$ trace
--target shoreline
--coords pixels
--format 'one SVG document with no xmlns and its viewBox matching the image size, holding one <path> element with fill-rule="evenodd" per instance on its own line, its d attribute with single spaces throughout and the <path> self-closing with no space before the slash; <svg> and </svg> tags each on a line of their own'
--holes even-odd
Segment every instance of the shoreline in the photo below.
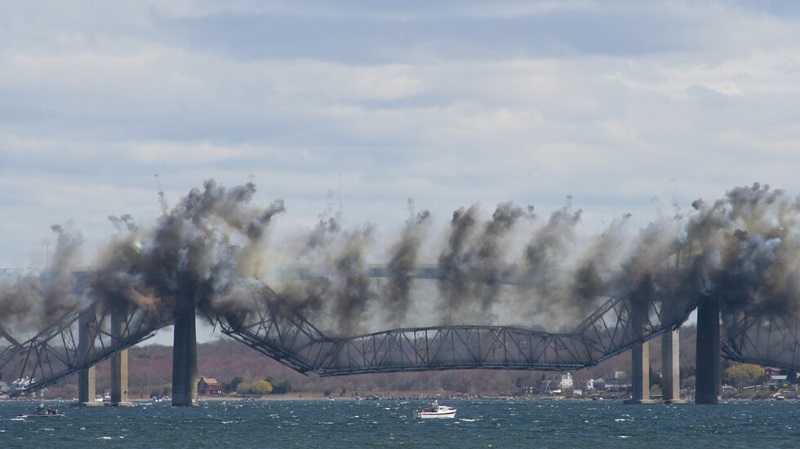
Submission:
<svg viewBox="0 0 800 449">
<path fill-rule="evenodd" d="M 553 401 L 586 402 L 602 401 L 611 402 L 626 402 L 626 397 L 597 398 L 585 397 L 541 396 L 471 395 L 450 395 L 431 393 L 405 394 L 393 394 L 339 397 L 327 396 L 323 393 L 289 393 L 289 394 L 254 396 L 238 396 L 234 395 L 222 396 L 199 396 L 196 402 L 253 401 L 357 401 L 368 400 L 427 401 L 438 400 L 449 401 L 472 400 L 499 401 Z M 800 401 L 800 395 L 795 397 L 780 399 L 770 397 L 762 398 L 723 397 L 718 404 L 746 402 L 795 402 Z M 19 398 L 0 398 L 0 402 L 54 402 L 65 403 L 76 402 L 58 398 L 54 399 L 23 397 Z M 148 398 L 139 398 L 135 399 L 129 399 L 128 404 L 138 404 L 162 402 L 170 404 L 170 400 L 156 400 Z M 683 399 L 682 404 L 694 404 L 694 399 Z M 98 403 L 95 405 L 110 405 L 105 403 Z"/>
</svg>

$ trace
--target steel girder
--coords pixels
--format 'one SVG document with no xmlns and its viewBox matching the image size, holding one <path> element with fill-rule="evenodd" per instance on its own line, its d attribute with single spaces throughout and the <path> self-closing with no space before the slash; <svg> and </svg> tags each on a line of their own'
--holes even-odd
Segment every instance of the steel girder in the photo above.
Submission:
<svg viewBox="0 0 800 449">
<path fill-rule="evenodd" d="M 260 286 L 255 295 L 249 295 L 252 299 L 246 308 L 237 313 L 220 313 L 209 317 L 210 321 L 220 326 L 221 332 L 302 373 L 314 370 L 314 362 L 319 356 L 325 345 L 326 338 L 302 316 L 285 303 L 267 286 Z"/>
<path fill-rule="evenodd" d="M 633 299 L 634 295 L 624 292 L 609 298 L 593 313 L 571 332 L 558 334 L 508 326 L 464 325 L 398 329 L 345 338 L 328 338 L 288 305 L 271 289 L 261 286 L 250 305 L 237 313 L 227 313 L 209 317 L 225 334 L 302 373 L 315 372 L 323 376 L 385 372 L 462 369 L 474 368 L 535 370 L 572 370 L 594 365 L 669 330 L 677 329 L 697 306 L 699 298 L 680 299 L 655 292 L 645 301 Z M 26 392 L 44 388 L 97 363 L 154 335 L 155 331 L 172 323 L 149 316 L 146 310 L 132 307 L 124 313 L 124 324 L 118 329 L 112 329 L 110 314 L 105 312 L 70 313 L 57 323 L 24 342 L 17 341 L 6 331 L 0 328 L 0 373 L 6 381 L 26 378 L 34 380 L 22 388 Z M 723 356 L 732 360 L 797 370 L 800 366 L 800 322 L 792 316 L 751 311 L 725 316 L 726 336 L 723 347 Z M 82 343 L 78 328 L 85 329 Z"/>
<path fill-rule="evenodd" d="M 25 345 L 16 339 L 2 327 L 0 327 L 0 342 L 3 342 L 0 346 L 0 380 L 3 379 L 2 374 L 6 365 L 13 361 L 15 357 L 25 349 Z"/>
<path fill-rule="evenodd" d="M 726 314 L 723 318 L 725 337 L 723 341 L 722 350 L 723 357 L 733 361 L 750 363 L 790 370 L 800 370 L 800 321 L 793 315 L 774 313 L 751 313 L 740 312 L 733 314 Z"/>
<path fill-rule="evenodd" d="M 82 311 L 70 312 L 53 325 L 22 343 L 14 341 L 9 337 L 5 337 L 11 344 L 0 350 L 0 372 L 3 378 L 9 380 L 23 380 L 17 388 L 13 388 L 10 393 L 16 395 L 39 390 L 54 384 L 70 376 L 83 369 L 89 368 L 119 352 L 155 335 L 156 330 L 170 324 L 153 317 L 144 309 L 131 307 L 118 319 L 119 327 L 112 330 L 110 313 L 99 313 L 94 306 Z"/>
<path fill-rule="evenodd" d="M 353 338 L 336 339 L 331 342 L 330 348 L 318 362 L 315 371 L 324 376 L 379 372 L 462 369 L 467 368 L 512 369 L 530 369 L 534 364 L 542 369 L 576 369 L 585 365 L 581 359 L 579 336 L 550 334 L 511 327 L 493 326 L 471 326 L 467 325 L 401 329 L 386 331 Z"/>
<path fill-rule="evenodd" d="M 634 300 L 630 294 L 610 298 L 576 328 L 575 332 L 581 336 L 587 354 L 586 358 L 595 364 L 614 356 L 667 331 L 678 329 L 688 318 L 699 302 L 699 297 L 688 298 L 656 293 L 646 300 Z"/>
<path fill-rule="evenodd" d="M 392 330 L 357 337 L 334 340 L 327 355 L 320 360 L 315 370 L 321 375 L 341 375 L 357 373 L 457 369 L 473 368 L 539 370 L 573 370 L 595 365 L 601 361 L 623 352 L 666 331 L 678 328 L 687 318 L 697 303 L 691 300 L 680 301 L 671 298 L 637 303 L 625 298 L 609 298 L 600 308 L 570 333 L 554 334 L 514 327 L 496 326 L 448 326 Z"/>
<path fill-rule="evenodd" d="M 678 328 L 697 305 L 697 299 L 678 299 L 654 295 L 647 301 L 631 301 L 632 295 L 608 298 L 603 305 L 572 332 L 559 334 L 507 326 L 457 325 L 398 329 L 345 338 L 330 338 L 325 336 L 300 315 L 286 306 L 272 290 L 264 289 L 248 313 L 220 315 L 214 318 L 224 333 L 301 372 L 312 371 L 324 376 L 346 375 L 361 373 L 459 369 L 473 368 L 539 370 L 572 370 L 594 365 L 666 331 Z"/>
</svg>

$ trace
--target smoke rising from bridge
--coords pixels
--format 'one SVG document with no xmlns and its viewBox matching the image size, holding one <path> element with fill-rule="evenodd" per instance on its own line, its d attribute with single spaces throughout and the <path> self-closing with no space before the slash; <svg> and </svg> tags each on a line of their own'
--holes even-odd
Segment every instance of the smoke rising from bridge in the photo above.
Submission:
<svg viewBox="0 0 800 449">
<path fill-rule="evenodd" d="M 270 241 L 270 225 L 287 210 L 280 199 L 266 206 L 255 205 L 256 188 L 252 183 L 226 189 L 211 179 L 189 193 L 150 226 L 139 225 L 128 215 L 108 217 L 117 232 L 97 259 L 88 279 L 75 278 L 75 257 L 83 238 L 73 225 L 53 226 L 59 239 L 46 276 L 20 275 L 0 285 L 0 325 L 7 330 L 37 329 L 58 320 L 62 314 L 88 304 L 93 298 L 131 303 L 167 320 L 182 301 L 192 301 L 201 313 L 246 312 L 252 294 L 266 282 L 281 295 L 287 304 L 321 329 L 336 335 L 348 335 L 392 327 L 443 324 L 512 324 L 555 331 L 575 324 L 591 312 L 600 296 L 621 291 L 636 296 L 714 295 L 722 299 L 724 313 L 742 309 L 797 314 L 800 282 L 800 202 L 784 192 L 761 185 L 734 188 L 714 202 L 695 201 L 689 209 L 677 209 L 640 230 L 630 229 L 629 217 L 623 214 L 601 233 L 581 243 L 578 230 L 583 211 L 573 209 L 571 201 L 544 220 L 533 214 L 533 207 L 499 203 L 488 220 L 483 218 L 478 204 L 454 210 L 443 238 L 433 234 L 433 215 L 409 205 L 409 219 L 387 247 L 381 275 L 377 280 L 368 260 L 376 245 L 378 230 L 370 224 L 344 229 L 341 216 L 324 217 L 293 246 Z M 686 259 L 679 270 L 667 260 L 677 252 Z M 269 276 L 282 265 L 292 266 L 281 276 Z"/>
</svg>

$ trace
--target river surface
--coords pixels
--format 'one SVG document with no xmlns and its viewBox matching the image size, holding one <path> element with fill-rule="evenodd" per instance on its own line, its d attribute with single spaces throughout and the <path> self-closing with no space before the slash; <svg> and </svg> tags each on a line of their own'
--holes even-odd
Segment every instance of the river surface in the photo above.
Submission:
<svg viewBox="0 0 800 449">
<path fill-rule="evenodd" d="M 0 401 L 0 448 L 127 448 L 332 448 L 458 448 L 791 448 L 800 447 L 800 400 L 735 402 L 717 405 L 629 405 L 616 401 L 450 400 L 439 402 L 458 408 L 456 419 L 418 419 L 414 412 L 431 404 L 421 400 L 284 400 L 246 401 L 201 401 L 198 407 L 173 407 L 167 403 L 142 403 L 135 407 L 71 407 L 66 403 L 43 403 L 66 413 L 66 417 L 17 419 L 17 415 L 32 412 L 39 402 Z"/>
</svg>

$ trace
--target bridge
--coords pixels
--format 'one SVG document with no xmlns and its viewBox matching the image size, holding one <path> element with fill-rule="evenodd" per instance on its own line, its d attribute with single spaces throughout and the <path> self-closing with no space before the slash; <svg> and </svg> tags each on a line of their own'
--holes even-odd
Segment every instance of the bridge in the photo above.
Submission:
<svg viewBox="0 0 800 449">
<path fill-rule="evenodd" d="M 719 389 L 719 356 L 732 360 L 794 370 L 800 369 L 800 322 L 784 314 L 742 309 L 723 318 L 722 334 L 718 301 L 699 295 L 681 295 L 674 291 L 643 291 L 634 287 L 606 297 L 602 305 L 568 333 L 552 333 L 512 326 L 484 325 L 449 325 L 401 328 L 345 337 L 326 336 L 265 283 L 247 288 L 247 305 L 234 312 L 205 312 L 204 318 L 217 325 L 224 334 L 302 373 L 332 376 L 366 373 L 461 369 L 542 370 L 579 370 L 633 349 L 634 377 L 634 398 L 647 401 L 647 341 L 660 336 L 664 342 L 664 367 L 675 375 L 665 372 L 665 397 L 677 398 L 677 329 L 698 309 L 698 401 L 705 393 L 707 402 L 715 403 Z M 166 318 L 145 306 L 101 298 L 86 307 L 71 311 L 31 338 L 21 341 L 0 327 L 0 371 L 5 379 L 14 379 L 13 393 L 21 394 L 45 388 L 77 374 L 83 403 L 94 400 L 93 366 L 105 360 L 112 360 L 112 402 L 127 402 L 127 349 L 153 336 L 158 329 L 174 324 L 176 331 L 173 388 L 184 389 L 182 401 L 174 405 L 191 405 L 196 373 L 194 330 L 195 309 L 184 312 L 182 324 L 178 312 Z M 384 270 L 371 270 L 371 277 L 385 276 Z M 435 270 L 421 277 L 436 278 Z"/>
<path fill-rule="evenodd" d="M 499 205 L 491 220 L 478 230 L 473 209 L 454 212 L 446 246 L 435 267 L 418 269 L 416 255 L 423 244 L 416 234 L 425 221 L 425 213 L 409 220 L 387 267 L 367 268 L 363 262 L 364 234 L 336 234 L 342 244 L 330 273 L 310 273 L 312 284 L 335 274 L 342 290 L 340 318 L 364 310 L 370 296 L 369 279 L 385 279 L 400 292 L 419 281 L 428 280 L 446 290 L 451 306 L 468 297 L 480 302 L 466 305 L 486 309 L 499 285 L 537 285 L 543 298 L 556 289 L 555 299 L 569 301 L 580 298 L 597 309 L 564 332 L 547 332 L 523 325 L 455 324 L 448 319 L 434 326 L 391 328 L 375 332 L 322 332 L 284 291 L 241 273 L 259 251 L 262 238 L 273 216 L 285 210 L 281 200 L 264 209 L 247 207 L 256 190 L 252 183 L 227 190 L 209 179 L 202 189 L 194 189 L 172 210 L 163 209 L 156 228 L 143 231 L 127 216 L 112 219 L 119 231 L 99 268 L 74 274 L 64 267 L 52 277 L 29 280 L 41 302 L 52 306 L 39 322 L 34 335 L 16 333 L 8 324 L 30 305 L 24 288 L 14 288 L 2 298 L 19 298 L 0 319 L 0 374 L 16 394 L 39 390 L 75 374 L 79 375 L 79 401 L 94 400 L 94 365 L 109 358 L 112 364 L 112 402 L 126 402 L 127 350 L 165 326 L 174 325 L 172 405 L 194 405 L 197 391 L 196 317 L 200 316 L 218 326 L 223 333 L 301 372 L 330 376 L 364 373 L 482 368 L 512 370 L 577 370 L 630 350 L 633 369 L 633 401 L 648 401 L 649 341 L 661 335 L 665 398 L 677 399 L 677 331 L 695 310 L 697 319 L 696 403 L 716 403 L 720 388 L 720 357 L 798 371 L 800 255 L 800 200 L 762 185 L 734 189 L 712 204 L 694 201 L 694 211 L 656 222 L 641 230 L 633 248 L 624 248 L 615 225 L 592 242 L 583 265 L 576 266 L 570 289 L 560 290 L 547 280 L 562 267 L 578 216 L 564 207 L 535 233 L 523 248 L 522 270 L 504 270 L 500 245 L 523 211 L 508 204 Z M 306 249 L 321 247 L 340 226 L 324 219 L 309 237 Z M 71 246 L 63 228 L 53 227 L 59 234 L 56 260 L 67 261 Z M 393 293 L 387 293 L 385 304 L 393 304 Z M 302 270 L 291 270 L 299 277 L 310 275 Z M 615 254 L 625 254 L 625 260 L 612 260 Z"/>
</svg>

